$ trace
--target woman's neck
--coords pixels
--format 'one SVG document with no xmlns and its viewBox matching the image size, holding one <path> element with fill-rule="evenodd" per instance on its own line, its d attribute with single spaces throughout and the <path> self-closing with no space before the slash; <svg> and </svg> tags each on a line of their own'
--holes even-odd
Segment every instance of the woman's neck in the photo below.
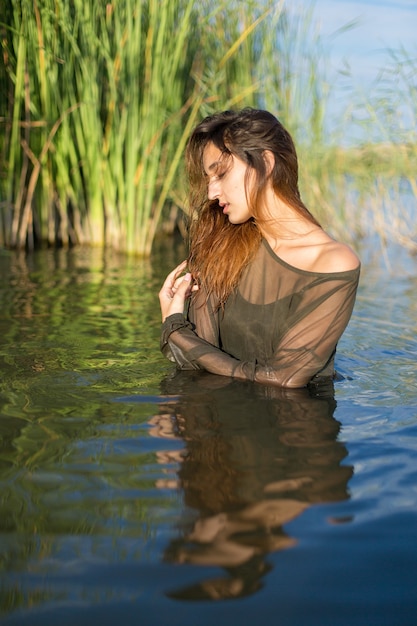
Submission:
<svg viewBox="0 0 417 626">
<path fill-rule="evenodd" d="M 323 233 L 321 227 L 299 213 L 292 207 L 279 198 L 275 194 L 268 202 L 267 209 L 263 212 L 266 218 L 257 222 L 258 227 L 262 235 L 273 248 L 280 244 L 296 245 L 303 242 L 305 238 L 313 234 Z"/>
</svg>

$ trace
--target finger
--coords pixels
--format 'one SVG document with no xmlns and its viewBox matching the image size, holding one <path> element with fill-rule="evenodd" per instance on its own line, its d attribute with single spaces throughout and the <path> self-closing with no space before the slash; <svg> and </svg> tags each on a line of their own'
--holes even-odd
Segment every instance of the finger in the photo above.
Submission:
<svg viewBox="0 0 417 626">
<path fill-rule="evenodd" d="M 187 261 L 185 260 L 181 263 L 169 273 L 163 284 L 163 288 L 168 286 L 168 287 L 172 288 L 172 287 L 175 283 L 175 282 L 179 275 L 183 272 L 187 265 Z"/>
<path fill-rule="evenodd" d="M 181 283 L 185 277 L 185 275 L 180 275 L 182 276 L 177 277 L 174 282 L 172 288 L 174 292 L 176 291 Z"/>
<path fill-rule="evenodd" d="M 185 269 L 187 265 L 187 260 L 183 260 L 171 273 L 177 278 Z"/>
<path fill-rule="evenodd" d="M 178 289 L 182 292 L 186 292 L 187 290 L 191 290 L 191 288 L 192 278 L 190 273 L 186 273 L 180 280 L 179 284 L 178 285 Z"/>
<path fill-rule="evenodd" d="M 190 294 L 192 290 L 193 291 L 198 291 L 199 287 L 198 285 L 193 278 L 191 274 L 187 274 L 181 276 L 177 278 L 173 286 L 172 290 L 174 294 L 176 293 L 181 283 L 185 280 L 190 282 Z"/>
<path fill-rule="evenodd" d="M 168 295 L 168 297 L 172 297 L 174 292 L 175 286 L 175 282 L 177 279 L 179 274 L 186 268 L 187 261 L 185 260 L 181 263 L 169 273 L 164 282 L 159 293 L 160 297 L 164 295 Z"/>
<path fill-rule="evenodd" d="M 190 296 L 192 288 L 192 278 L 190 273 L 186 273 L 181 279 L 175 292 L 173 296 L 173 302 L 183 305 L 186 298 Z"/>
</svg>

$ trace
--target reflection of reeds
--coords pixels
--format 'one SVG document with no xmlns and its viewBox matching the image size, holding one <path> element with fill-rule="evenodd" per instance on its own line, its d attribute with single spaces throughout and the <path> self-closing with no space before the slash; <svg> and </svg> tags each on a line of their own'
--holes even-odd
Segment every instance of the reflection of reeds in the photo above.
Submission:
<svg viewBox="0 0 417 626">
<path fill-rule="evenodd" d="M 198 118 L 216 109 L 247 105 L 264 106 L 276 112 L 293 133 L 300 153 L 302 189 L 306 202 L 324 223 L 331 223 L 336 234 L 347 231 L 351 240 L 376 226 L 385 232 L 387 219 L 368 205 L 366 224 L 359 199 L 370 199 L 363 190 L 375 192 L 375 169 L 383 165 L 383 180 L 406 176 L 415 196 L 415 140 L 403 136 L 401 157 L 392 147 L 392 136 L 384 158 L 379 147 L 367 146 L 358 160 L 358 152 L 331 148 L 325 133 L 326 91 L 319 38 L 313 33 L 311 14 L 294 19 L 274 0 L 214 3 L 209 0 L 132 0 L 98 3 L 91 0 L 24 0 L 7 7 L 1 32 L 4 64 L 0 70 L 0 86 L 9 99 L 3 98 L 1 116 L 0 151 L 7 168 L 0 182 L 0 244 L 20 248 L 41 243 L 110 245 L 126 252 L 148 255 L 158 230 L 172 229 L 183 207 L 184 187 L 181 166 L 185 141 Z M 404 98 L 407 94 L 414 113 L 410 83 L 413 64 L 397 56 L 393 60 L 402 71 Z M 384 109 L 388 121 L 390 97 L 386 95 L 367 109 L 370 123 L 384 124 L 375 112 Z M 390 221 L 391 236 L 404 240 L 408 229 Z M 354 202 L 349 198 L 353 182 L 347 183 L 346 174 L 353 180 Z"/>
</svg>

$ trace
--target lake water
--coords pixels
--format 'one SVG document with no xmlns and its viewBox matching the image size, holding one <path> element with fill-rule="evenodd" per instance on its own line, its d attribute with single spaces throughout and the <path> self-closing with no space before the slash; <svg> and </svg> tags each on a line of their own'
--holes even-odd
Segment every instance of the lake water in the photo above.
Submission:
<svg viewBox="0 0 417 626">
<path fill-rule="evenodd" d="M 72 625 L 224 625 L 269 623 L 284 626 L 415 626 L 417 610 L 417 260 L 402 250 L 360 252 L 365 263 L 354 316 L 340 343 L 336 363 L 342 378 L 330 389 L 284 391 L 232 381 L 207 374 L 177 374 L 159 352 L 159 310 L 156 297 L 163 276 L 184 254 L 180 247 L 157 250 L 151 261 L 129 259 L 97 250 L 43 251 L 28 257 L 0 251 L 0 624 L 25 626 Z"/>
</svg>

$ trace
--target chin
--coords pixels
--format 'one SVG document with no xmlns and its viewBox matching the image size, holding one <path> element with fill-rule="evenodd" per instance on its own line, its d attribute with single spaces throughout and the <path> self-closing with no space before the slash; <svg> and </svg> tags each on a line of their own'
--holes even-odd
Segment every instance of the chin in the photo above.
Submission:
<svg viewBox="0 0 417 626">
<path fill-rule="evenodd" d="M 231 216 L 228 216 L 229 222 L 235 225 L 243 224 L 249 221 L 251 219 L 250 215 L 249 217 L 241 218 L 235 218 Z"/>
</svg>

